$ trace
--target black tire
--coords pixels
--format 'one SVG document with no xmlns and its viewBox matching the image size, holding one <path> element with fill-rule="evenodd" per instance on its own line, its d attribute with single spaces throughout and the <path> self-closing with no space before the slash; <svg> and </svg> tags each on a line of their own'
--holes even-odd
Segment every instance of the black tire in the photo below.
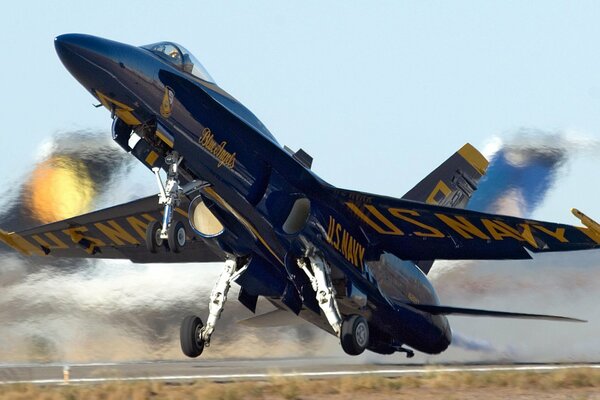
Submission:
<svg viewBox="0 0 600 400">
<path fill-rule="evenodd" d="M 204 346 L 204 341 L 200 339 L 200 331 L 203 326 L 203 322 L 199 317 L 191 315 L 184 318 L 180 328 L 180 342 L 182 351 L 187 357 L 194 358 L 198 357 L 203 352 Z"/>
<path fill-rule="evenodd" d="M 369 328 L 367 320 L 363 317 L 359 315 L 351 315 L 346 317 L 342 323 L 340 339 L 343 350 L 350 355 L 358 355 L 364 352 L 364 350 L 369 346 Z"/>
<path fill-rule="evenodd" d="M 162 228 L 162 224 L 158 221 L 152 221 L 148 226 L 146 232 L 146 236 L 145 240 L 147 249 L 152 253 L 156 253 L 159 248 L 163 246 L 163 239 L 160 238 L 160 232 Z"/>
<path fill-rule="evenodd" d="M 168 229 L 168 243 L 169 247 L 172 252 L 179 253 L 185 245 L 186 241 L 186 233 L 185 226 L 182 221 L 173 221 L 170 225 Z"/>
</svg>

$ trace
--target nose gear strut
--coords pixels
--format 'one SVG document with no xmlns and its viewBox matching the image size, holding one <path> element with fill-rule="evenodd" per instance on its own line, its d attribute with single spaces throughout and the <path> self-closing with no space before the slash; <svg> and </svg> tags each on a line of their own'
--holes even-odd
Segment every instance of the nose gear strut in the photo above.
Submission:
<svg viewBox="0 0 600 400">
<path fill-rule="evenodd" d="M 165 158 L 165 162 L 168 166 L 167 177 L 164 187 L 159 173 L 160 168 L 155 167 L 151 169 L 155 175 L 159 189 L 159 204 L 164 206 L 164 212 L 161 229 L 159 235 L 160 239 L 168 239 L 168 231 L 173 218 L 173 210 L 181 203 L 181 197 L 183 192 L 179 185 L 179 175 L 178 168 L 183 159 L 176 151 L 172 151 Z"/>
<path fill-rule="evenodd" d="M 179 174 L 178 168 L 183 159 L 175 150 L 167 154 L 165 161 L 168 167 L 167 174 L 167 179 L 164 186 L 159 173 L 160 168 L 155 167 L 152 170 L 155 175 L 159 190 L 159 204 L 164 206 L 162 222 L 154 221 L 149 224 L 146 233 L 146 246 L 150 252 L 156 253 L 166 240 L 169 250 L 175 253 L 180 252 L 186 242 L 186 230 L 183 222 L 173 220 L 173 210 L 180 205 L 184 190 L 180 187 Z"/>
</svg>

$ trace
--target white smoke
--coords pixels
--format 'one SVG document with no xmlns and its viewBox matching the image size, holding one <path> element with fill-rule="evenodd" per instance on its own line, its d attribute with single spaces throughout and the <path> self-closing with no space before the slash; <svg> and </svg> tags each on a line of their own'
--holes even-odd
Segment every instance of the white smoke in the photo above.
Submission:
<svg viewBox="0 0 600 400">
<path fill-rule="evenodd" d="M 432 278 L 442 302 L 446 304 L 477 308 L 569 316 L 588 320 L 588 323 L 578 323 L 487 318 L 449 317 L 455 332 L 489 342 L 496 353 L 503 354 L 503 349 L 511 348 L 510 356 L 512 361 L 530 362 L 555 361 L 596 361 L 600 355 L 600 340 L 597 336 L 600 326 L 600 310 L 597 305 L 600 288 L 600 251 L 593 251 L 537 255 L 534 260 L 513 261 L 459 262 L 440 262 L 432 273 Z M 498 361 L 494 353 L 480 354 L 465 354 L 459 351 L 449 351 L 443 358 L 465 361 Z M 452 343 L 460 348 L 463 343 L 459 341 Z M 463 349 L 474 350 L 463 346 Z"/>
<path fill-rule="evenodd" d="M 492 345 L 491 343 L 485 340 L 470 338 L 456 332 L 453 332 L 452 342 L 453 346 L 456 346 L 463 349 L 473 351 L 478 351 L 486 353 L 495 353 L 496 349 Z"/>
<path fill-rule="evenodd" d="M 487 318 L 449 317 L 455 336 L 451 348 L 439 357 L 439 361 L 510 361 L 533 362 L 568 361 L 596 361 L 600 356 L 600 340 L 597 334 L 600 329 L 600 309 L 598 305 L 600 289 L 600 250 L 535 255 L 533 260 L 505 261 L 437 261 L 429 275 L 443 304 L 466 307 L 569 316 L 589 320 L 586 324 L 576 323 Z M 527 165 L 535 154 L 538 160 L 540 153 L 559 162 L 551 162 L 543 185 L 537 188 L 541 197 L 525 196 L 526 187 L 510 188 L 497 198 L 494 211 L 505 214 L 525 216 L 543 201 L 549 189 L 561 178 L 569 179 L 560 173 L 568 162 L 575 158 L 597 156 L 600 145 L 600 141 L 572 134 L 532 132 L 519 132 L 514 139 L 507 141 L 494 140 L 495 154 L 503 151 L 510 163 L 517 166 Z M 589 210 L 590 215 L 600 215 L 599 210 Z"/>
<path fill-rule="evenodd" d="M 30 271 L 21 258 L 11 255 L 2 258 L 3 272 L 0 278 L 0 321 L 0 359 L 4 362 L 32 362 L 65 361 L 72 362 L 183 359 L 179 345 L 179 324 L 185 315 L 196 314 L 206 318 L 210 291 L 222 268 L 218 263 L 192 264 L 133 264 L 127 261 L 98 261 L 74 271 L 62 272 L 52 268 L 41 268 L 35 272 Z M 292 327 L 262 329 L 237 326 L 236 321 L 253 315 L 237 301 L 238 287 L 234 286 L 229 294 L 229 299 L 212 341 L 204 356 L 210 358 L 288 356 L 331 353 L 316 333 L 317 329 L 307 324 Z M 274 307 L 262 300 L 257 308 L 259 313 L 270 311 Z M 312 345 L 305 351 L 307 343 Z"/>
</svg>

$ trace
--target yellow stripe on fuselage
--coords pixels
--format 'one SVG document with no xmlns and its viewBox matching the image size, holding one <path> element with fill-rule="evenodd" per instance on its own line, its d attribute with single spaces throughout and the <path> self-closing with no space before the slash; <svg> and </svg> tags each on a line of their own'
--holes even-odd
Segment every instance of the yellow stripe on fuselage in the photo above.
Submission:
<svg viewBox="0 0 600 400">
<path fill-rule="evenodd" d="M 156 130 L 156 135 L 166 144 L 171 148 L 175 147 L 174 146 L 174 144 L 172 140 L 165 134 L 159 130 Z"/>
<path fill-rule="evenodd" d="M 220 204 L 226 209 L 234 215 L 246 228 L 250 230 L 253 234 L 274 257 L 283 265 L 285 265 L 284 261 L 283 261 L 269 245 L 266 240 L 262 237 L 256 228 L 251 225 L 249 221 L 248 221 L 232 207 L 219 195 L 210 187 L 203 189 L 210 195 Z"/>
</svg>

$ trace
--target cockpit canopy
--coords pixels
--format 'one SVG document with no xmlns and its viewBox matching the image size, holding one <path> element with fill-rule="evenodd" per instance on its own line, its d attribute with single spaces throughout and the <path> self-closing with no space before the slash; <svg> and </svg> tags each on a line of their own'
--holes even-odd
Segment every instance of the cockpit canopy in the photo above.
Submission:
<svg viewBox="0 0 600 400">
<path fill-rule="evenodd" d="M 208 82 L 215 83 L 214 80 L 200 62 L 186 49 L 182 46 L 173 42 L 160 42 L 140 47 L 149 50 L 153 53 L 172 64 L 179 69 Z"/>
</svg>

